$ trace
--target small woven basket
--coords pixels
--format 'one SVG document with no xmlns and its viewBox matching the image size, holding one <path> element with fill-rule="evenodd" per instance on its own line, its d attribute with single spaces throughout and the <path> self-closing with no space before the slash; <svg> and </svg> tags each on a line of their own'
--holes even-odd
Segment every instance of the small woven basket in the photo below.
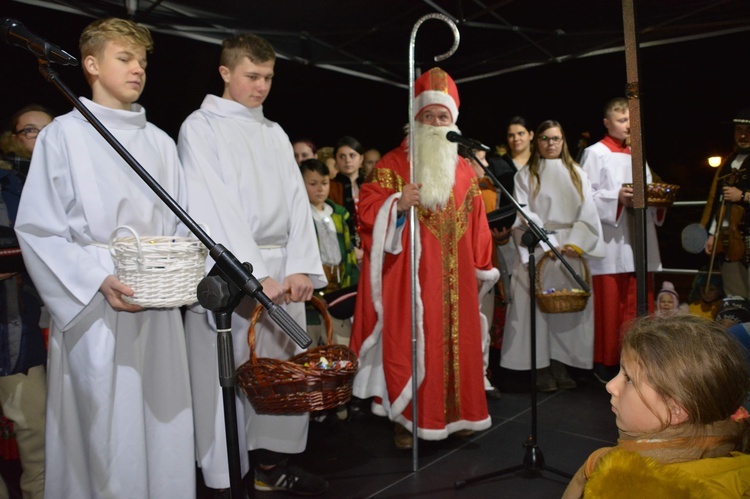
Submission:
<svg viewBox="0 0 750 499">
<path fill-rule="evenodd" d="M 192 237 L 140 237 L 134 229 L 128 226 L 118 226 L 110 237 L 109 249 L 115 263 L 116 273 L 119 280 L 133 289 L 135 293 L 133 297 L 122 296 L 124 301 L 147 308 L 169 308 L 192 304 L 197 301 L 197 286 L 205 274 L 205 262 L 208 252 L 204 245 L 198 240 Z M 115 237 L 120 230 L 128 231 L 133 235 L 126 237 Z"/>
<path fill-rule="evenodd" d="M 536 302 L 539 310 L 545 313 L 566 313 L 579 312 L 585 309 L 586 305 L 591 293 L 582 290 L 578 291 L 573 291 L 566 289 L 550 292 L 544 292 L 542 285 L 542 273 L 547 260 L 548 260 L 555 254 L 548 250 L 538 261 L 536 270 L 535 281 L 535 290 Z M 580 258 L 585 280 L 590 288 L 591 282 L 589 269 L 585 259 Z"/>
<path fill-rule="evenodd" d="M 351 399 L 352 383 L 358 367 L 358 361 L 354 352 L 346 346 L 332 344 L 332 324 L 324 304 L 314 296 L 311 302 L 323 317 L 328 337 L 328 344 L 312 348 L 285 361 L 269 358 L 257 358 L 255 351 L 255 326 L 264 309 L 258 304 L 251 317 L 251 321 L 248 331 L 248 342 L 250 349 L 250 359 L 237 369 L 238 383 L 258 414 L 294 414 L 331 409 L 347 402 Z M 328 368 L 319 367 L 323 357 L 328 363 Z"/>
</svg>

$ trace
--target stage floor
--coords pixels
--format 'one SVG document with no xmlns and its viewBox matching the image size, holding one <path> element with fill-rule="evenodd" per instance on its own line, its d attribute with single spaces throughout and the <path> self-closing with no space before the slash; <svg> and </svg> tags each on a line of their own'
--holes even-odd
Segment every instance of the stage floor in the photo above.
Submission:
<svg viewBox="0 0 750 499">
<path fill-rule="evenodd" d="M 505 370 L 501 376 L 505 381 L 501 399 L 489 399 L 489 411 L 492 418 L 492 427 L 465 439 L 453 437 L 439 442 L 419 441 L 418 471 L 413 471 L 412 450 L 397 450 L 393 441 L 393 425 L 386 419 L 369 414 L 335 424 L 311 422 L 307 452 L 293 459 L 294 463 L 327 479 L 331 485 L 322 498 L 473 498 L 477 497 L 530 498 L 559 498 L 562 494 L 569 480 L 551 471 L 543 471 L 537 478 L 525 478 L 519 473 L 509 473 L 456 488 L 455 482 L 522 465 L 526 454 L 525 443 L 531 434 L 531 399 L 525 377 Z M 573 475 L 594 449 L 615 444 L 617 433 L 606 390 L 589 372 L 577 371 L 578 389 L 547 394 L 538 393 L 537 443 L 547 467 Z M 257 492 L 254 497 L 273 499 L 289 495 L 273 492 Z M 199 497 L 211 497 L 199 485 Z"/>
<path fill-rule="evenodd" d="M 527 453 L 524 445 L 531 434 L 531 396 L 528 391 L 528 376 L 510 371 L 502 371 L 499 376 L 502 398 L 488 400 L 492 427 L 467 438 L 452 437 L 440 442 L 419 441 L 418 471 L 413 471 L 412 451 L 396 449 L 393 439 L 393 426 L 388 420 L 366 413 L 348 421 L 311 422 L 307 452 L 293 458 L 292 462 L 311 472 L 324 476 L 331 484 L 322 498 L 428 498 L 432 499 L 489 497 L 518 498 L 560 498 L 569 480 L 547 469 L 533 479 L 516 472 L 503 474 L 456 489 L 456 482 L 523 465 Z M 588 371 L 575 371 L 574 376 L 579 385 L 577 389 L 537 395 L 537 444 L 547 467 L 573 475 L 594 449 L 615 444 L 617 433 L 606 390 Z M 20 468 L 17 461 L 0 462 L 0 470 L 11 486 L 11 499 L 18 498 L 17 481 Z M 280 492 L 252 492 L 251 497 L 272 499 L 290 496 Z M 213 499 L 215 495 L 203 486 L 199 473 L 197 488 L 199 499 Z"/>
</svg>

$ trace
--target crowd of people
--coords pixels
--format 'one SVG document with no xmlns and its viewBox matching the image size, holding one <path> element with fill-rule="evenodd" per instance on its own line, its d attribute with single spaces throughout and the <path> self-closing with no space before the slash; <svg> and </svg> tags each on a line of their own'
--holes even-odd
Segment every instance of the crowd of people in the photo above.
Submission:
<svg viewBox="0 0 750 499">
<path fill-rule="evenodd" d="M 447 131 L 459 132 L 460 92 L 451 76 L 436 66 L 415 80 L 413 124 L 400 145 L 383 154 L 348 135 L 321 149 L 307 138 L 293 140 L 262 112 L 272 86 L 276 56 L 267 40 L 252 34 L 238 34 L 224 40 L 219 61 L 222 95 L 209 95 L 183 123 L 176 142 L 148 120 L 138 100 L 145 87 L 147 58 L 154 45 L 147 27 L 121 18 L 92 21 L 80 36 L 81 64 L 92 95 L 81 100 L 147 171 L 200 224 L 244 262 L 250 262 L 266 296 L 308 330 L 315 347 L 329 341 L 311 297 L 334 303 L 331 341 L 350 347 L 359 359 L 351 406 L 334 414 L 343 420 L 364 406 L 394 423 L 394 443 L 400 450 L 413 448 L 415 438 L 434 440 L 467 436 L 491 427 L 487 398 L 501 397 L 494 375 L 500 368 L 534 372 L 539 391 L 577 388 L 570 368 L 592 372 L 611 393 L 621 437 L 616 448 L 593 454 L 565 491 L 567 498 L 610 487 L 605 474 L 614 467 L 634 468 L 632 455 L 664 465 L 714 460 L 731 477 L 750 446 L 746 413 L 737 412 L 747 396 L 750 335 L 747 281 L 750 246 L 745 210 L 750 200 L 746 161 L 750 150 L 750 108 L 734 118 L 735 151 L 717 172 L 704 215 L 707 254 L 720 253 L 721 273 L 698 274 L 687 304 L 668 280 L 654 293 L 654 273 L 662 268 L 656 233 L 666 214 L 664 206 L 645 209 L 650 316 L 636 321 L 635 217 L 628 100 L 614 97 L 603 109 L 604 138 L 584 150 L 579 164 L 571 153 L 563 124 L 550 118 L 534 128 L 520 115 L 507 122 L 505 155 L 462 147 L 445 139 Z M 54 119 L 49 111 L 31 104 L 12 117 L 2 143 L 0 221 L 21 249 L 24 265 L 0 270 L 4 354 L 0 366 L 0 408 L 14 426 L 23 471 L 21 485 L 25 497 L 195 497 L 196 468 L 217 497 L 228 497 L 231 482 L 214 315 L 197 303 L 183 308 L 145 308 L 131 302 L 136 290 L 118 280 L 107 243 L 116 227 L 127 225 L 147 236 L 185 237 L 189 230 L 102 139 L 77 109 Z M 282 490 L 301 495 L 322 494 L 328 481 L 294 465 L 292 456 L 306 451 L 310 414 L 260 414 L 238 389 L 235 399 L 240 469 L 246 485 L 258 491 Z M 257 356 L 285 360 L 302 351 L 268 316 L 255 323 Z M 231 332 L 236 366 L 248 360 L 247 331 L 258 300 L 246 295 L 232 311 Z M 574 295 L 577 308 L 546 312 L 531 304 L 539 294 L 560 302 Z M 41 331 L 42 309 L 49 312 L 51 328 L 47 348 Z M 568 267 L 591 280 L 589 295 L 579 288 Z M 701 477 L 695 467 L 677 467 L 680 473 Z M 530 277 L 529 261 L 539 265 L 535 282 Z M 655 438 L 668 442 L 663 449 L 652 445 Z M 543 229 L 542 242 L 529 227 Z M 646 182 L 655 177 L 647 165 Z"/>
</svg>

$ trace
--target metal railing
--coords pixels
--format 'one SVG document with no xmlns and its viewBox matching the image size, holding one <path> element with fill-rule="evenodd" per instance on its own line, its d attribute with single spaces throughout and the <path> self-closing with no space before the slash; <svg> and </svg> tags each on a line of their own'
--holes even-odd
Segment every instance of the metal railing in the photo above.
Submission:
<svg viewBox="0 0 750 499">
<path fill-rule="evenodd" d="M 691 269 L 669 268 L 662 267 L 662 269 L 657 273 L 668 274 L 690 274 L 688 275 L 706 274 L 709 272 L 704 270 Z M 706 203 L 705 199 L 701 201 L 675 201 L 671 208 L 679 207 L 698 206 L 704 206 Z"/>
</svg>

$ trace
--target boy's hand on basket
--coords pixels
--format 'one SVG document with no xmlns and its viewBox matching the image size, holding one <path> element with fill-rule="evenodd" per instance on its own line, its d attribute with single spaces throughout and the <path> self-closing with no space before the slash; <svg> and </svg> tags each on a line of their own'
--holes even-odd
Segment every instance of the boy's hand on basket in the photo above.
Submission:
<svg viewBox="0 0 750 499">
<path fill-rule="evenodd" d="M 574 249 L 568 246 L 564 246 L 561 250 L 561 254 L 566 258 L 579 258 L 580 254 Z"/>
<path fill-rule="evenodd" d="M 261 281 L 263 291 L 268 297 L 271 301 L 277 304 L 282 304 L 285 300 L 285 291 L 283 286 L 269 276 Z"/>
<path fill-rule="evenodd" d="M 143 310 L 141 306 L 125 302 L 122 298 L 122 295 L 129 296 L 133 296 L 134 292 L 132 288 L 124 284 L 114 275 L 109 275 L 104 280 L 99 289 L 102 293 L 107 301 L 114 310 L 119 311 L 135 312 Z"/>
<path fill-rule="evenodd" d="M 308 301 L 312 298 L 313 290 L 312 282 L 306 274 L 294 274 L 287 276 L 284 280 L 284 289 L 286 292 L 286 303 L 293 302 L 303 302 Z"/>
</svg>

